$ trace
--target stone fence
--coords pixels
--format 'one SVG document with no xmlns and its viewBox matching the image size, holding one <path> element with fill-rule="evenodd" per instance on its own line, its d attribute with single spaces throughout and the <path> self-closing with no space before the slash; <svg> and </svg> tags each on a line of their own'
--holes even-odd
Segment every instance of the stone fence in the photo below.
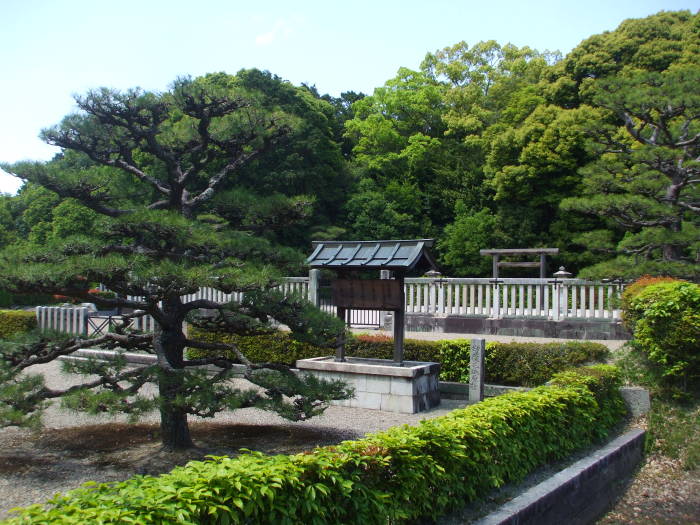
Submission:
<svg viewBox="0 0 700 525">
<path fill-rule="evenodd" d="M 429 325 L 446 324 L 457 327 L 453 331 L 469 331 L 457 329 L 462 324 L 476 327 L 475 322 L 488 321 L 492 324 L 498 320 L 544 322 L 594 322 L 598 325 L 620 324 L 619 297 L 623 288 L 620 284 L 571 279 L 511 279 L 422 277 L 405 279 L 405 305 L 407 328 L 411 330 L 431 330 Z M 113 317 L 110 313 L 90 312 L 77 307 L 37 307 L 37 319 L 41 328 L 86 335 L 102 329 L 100 317 Z M 321 285 L 319 270 L 311 270 L 308 277 L 286 277 L 279 287 L 285 294 L 300 294 L 327 312 L 335 314 L 336 310 L 328 293 Z M 384 312 L 361 310 L 348 310 L 346 321 L 353 326 L 366 326 L 385 327 L 388 316 Z M 195 293 L 183 297 L 184 301 L 206 299 L 218 302 L 241 301 L 242 293 L 229 294 L 206 286 Z M 146 316 L 134 319 L 133 327 L 148 332 L 154 328 L 153 318 Z M 451 331 L 442 327 L 439 331 Z"/>
</svg>

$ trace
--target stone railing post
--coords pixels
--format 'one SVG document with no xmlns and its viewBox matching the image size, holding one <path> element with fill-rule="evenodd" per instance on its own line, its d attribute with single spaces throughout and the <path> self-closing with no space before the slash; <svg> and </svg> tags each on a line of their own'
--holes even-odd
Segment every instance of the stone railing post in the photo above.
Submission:
<svg viewBox="0 0 700 525">
<path fill-rule="evenodd" d="M 485 339 L 471 339 L 470 364 L 469 395 L 470 404 L 484 400 L 485 360 L 485 349 L 486 343 Z"/>
<path fill-rule="evenodd" d="M 317 307 L 321 306 L 320 305 L 320 299 L 319 295 L 320 287 L 320 269 L 309 269 L 308 294 L 308 300 Z"/>
<path fill-rule="evenodd" d="M 552 301 L 552 318 L 555 322 L 561 320 L 561 308 L 562 294 L 561 281 L 556 279 L 551 283 L 553 284 Z"/>
</svg>

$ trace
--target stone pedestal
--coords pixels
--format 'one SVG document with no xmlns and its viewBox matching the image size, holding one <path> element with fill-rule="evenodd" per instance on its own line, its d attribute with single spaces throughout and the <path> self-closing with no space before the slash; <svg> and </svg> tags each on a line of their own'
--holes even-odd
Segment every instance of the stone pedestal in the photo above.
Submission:
<svg viewBox="0 0 700 525">
<path fill-rule="evenodd" d="M 391 360 L 348 357 L 345 362 L 336 362 L 332 356 L 298 360 L 295 366 L 303 373 L 310 373 L 320 378 L 330 380 L 341 380 L 355 388 L 355 398 L 342 401 L 334 401 L 333 404 L 344 406 L 373 409 L 404 413 L 413 413 L 420 412 L 439 405 L 440 399 L 438 384 L 440 365 L 436 363 L 424 362 L 404 361 L 403 366 L 394 366 Z"/>
</svg>

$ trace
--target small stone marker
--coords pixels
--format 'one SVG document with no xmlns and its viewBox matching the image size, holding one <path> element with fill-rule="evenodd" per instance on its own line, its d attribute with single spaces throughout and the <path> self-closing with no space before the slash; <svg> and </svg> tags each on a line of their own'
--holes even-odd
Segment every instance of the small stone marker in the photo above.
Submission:
<svg viewBox="0 0 700 525">
<path fill-rule="evenodd" d="M 469 402 L 474 403 L 484 400 L 485 352 L 486 343 L 485 339 L 471 339 L 470 366 L 469 395 Z"/>
</svg>

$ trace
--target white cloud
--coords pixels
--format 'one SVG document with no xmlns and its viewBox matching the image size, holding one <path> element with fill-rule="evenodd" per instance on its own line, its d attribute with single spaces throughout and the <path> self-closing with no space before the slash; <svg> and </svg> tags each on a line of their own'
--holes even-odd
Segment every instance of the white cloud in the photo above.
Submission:
<svg viewBox="0 0 700 525">
<path fill-rule="evenodd" d="M 256 36 L 255 41 L 256 45 L 261 46 L 266 46 L 271 44 L 278 40 L 284 40 L 294 33 L 294 26 L 299 20 L 287 20 L 281 19 L 276 21 L 272 29 L 264 33 L 262 33 Z"/>
</svg>

